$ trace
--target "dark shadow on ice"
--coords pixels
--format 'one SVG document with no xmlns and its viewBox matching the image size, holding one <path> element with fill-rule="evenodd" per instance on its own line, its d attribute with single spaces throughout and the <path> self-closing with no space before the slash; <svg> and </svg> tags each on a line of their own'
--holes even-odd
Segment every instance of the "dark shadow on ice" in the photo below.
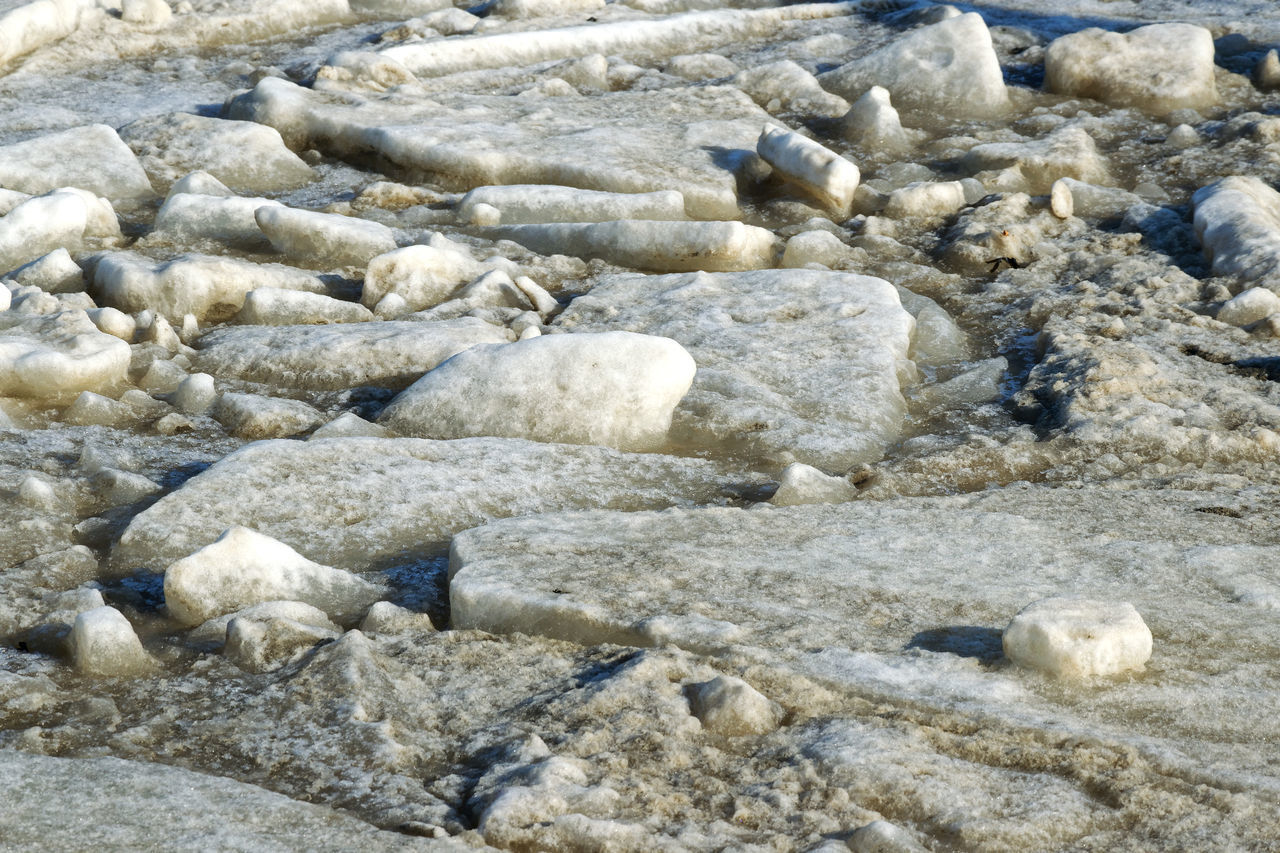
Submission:
<svg viewBox="0 0 1280 853">
<path fill-rule="evenodd" d="M 448 557 L 446 553 L 422 555 L 398 555 L 370 568 L 383 573 L 385 581 L 392 589 L 388 598 L 392 603 L 409 610 L 427 614 L 436 628 L 442 630 L 447 628 L 449 617 L 448 572 Z"/>
<path fill-rule="evenodd" d="M 984 663 L 991 663 L 1003 657 L 1002 630 L 977 626 L 949 626 L 919 632 L 913 636 L 906 649 L 921 649 L 932 652 L 953 654 L 961 657 L 974 658 Z"/>
<path fill-rule="evenodd" d="M 140 613 L 157 613 L 164 607 L 164 574 L 142 569 L 131 576 L 103 582 L 101 592 L 106 603 L 119 609 L 125 608 Z"/>
</svg>

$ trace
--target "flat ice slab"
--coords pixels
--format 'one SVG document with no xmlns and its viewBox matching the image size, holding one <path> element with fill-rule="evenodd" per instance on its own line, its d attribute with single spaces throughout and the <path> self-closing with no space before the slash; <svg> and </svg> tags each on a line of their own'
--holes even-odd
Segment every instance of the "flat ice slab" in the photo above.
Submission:
<svg viewBox="0 0 1280 853">
<path fill-rule="evenodd" d="M 430 176 L 462 190 L 494 184 L 550 184 L 613 192 L 681 191 L 690 216 L 707 219 L 734 219 L 739 216 L 735 175 L 750 166 L 759 129 L 770 117 L 737 88 L 721 86 L 641 92 L 613 92 L 587 98 L 557 98 L 553 111 L 542 100 L 481 95 L 440 94 L 418 100 L 406 95 L 351 103 L 348 98 L 311 91 L 276 78 L 267 78 L 230 105 L 230 117 L 255 121 L 275 127 L 292 147 L 313 147 L 337 156 L 362 156 L 372 152 L 410 175 Z"/>
<path fill-rule="evenodd" d="M 508 343 L 515 338 L 508 330 L 471 317 L 435 322 L 397 321 L 326 325 L 248 326 L 217 329 L 200 338 L 197 362 L 199 369 L 216 376 L 229 377 L 296 388 L 330 390 L 372 385 L 401 389 L 418 380 L 425 373 L 457 353 L 478 344 Z"/>
<path fill-rule="evenodd" d="M 650 454 L 629 454 L 599 447 L 539 444 L 522 440 L 490 438 L 437 441 L 417 439 L 335 438 L 300 442 L 284 440 L 257 442 L 230 454 L 133 519 L 112 557 L 120 569 L 148 566 L 155 571 L 213 541 L 229 526 L 242 525 L 279 540 L 313 561 L 359 570 L 400 552 L 434 550 L 456 532 L 494 518 L 553 509 L 608 507 L 631 510 L 721 501 L 743 485 L 760 485 L 761 477 L 738 474 L 715 462 Z"/>
<path fill-rule="evenodd" d="M 736 273 L 695 273 L 661 276 L 621 275 L 600 279 L 589 293 L 575 300 L 555 322 L 572 331 L 624 330 L 673 338 L 690 352 L 699 368 L 690 391 L 675 412 L 672 438 L 786 462 L 798 461 L 839 473 L 854 465 L 879 459 L 888 444 L 898 436 L 906 409 L 900 385 L 915 374 L 908 356 L 915 321 L 902 307 L 896 290 L 884 280 L 855 274 L 808 270 L 772 270 Z"/>
</svg>

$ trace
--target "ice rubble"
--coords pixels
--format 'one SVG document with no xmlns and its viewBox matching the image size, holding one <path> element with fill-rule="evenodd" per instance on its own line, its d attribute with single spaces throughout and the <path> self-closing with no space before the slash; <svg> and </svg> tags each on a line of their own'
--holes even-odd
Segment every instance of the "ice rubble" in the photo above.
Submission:
<svg viewBox="0 0 1280 853">
<path fill-rule="evenodd" d="M 443 439 L 490 435 L 547 442 L 599 445 L 630 451 L 662 450 L 667 444 L 673 410 L 688 390 L 696 369 L 695 361 L 679 343 L 664 337 L 617 331 L 603 333 L 541 336 L 508 344 L 473 346 L 440 364 L 399 395 L 384 411 L 380 422 L 405 435 Z"/>
</svg>

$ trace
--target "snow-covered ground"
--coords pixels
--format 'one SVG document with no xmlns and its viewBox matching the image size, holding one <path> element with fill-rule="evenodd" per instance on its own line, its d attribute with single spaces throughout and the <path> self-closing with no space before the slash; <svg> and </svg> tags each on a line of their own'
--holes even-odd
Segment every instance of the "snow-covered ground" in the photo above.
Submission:
<svg viewBox="0 0 1280 853">
<path fill-rule="evenodd" d="M 63 850 L 1028 850 L 1275 849 L 1280 817 L 1280 385 L 1280 12 L 1271 0 L 1001 0 L 950 5 L 884 0 L 779 5 L 762 0 L 499 0 L 456 8 L 446 0 L 0 0 L 0 783 L 0 848 Z"/>
</svg>

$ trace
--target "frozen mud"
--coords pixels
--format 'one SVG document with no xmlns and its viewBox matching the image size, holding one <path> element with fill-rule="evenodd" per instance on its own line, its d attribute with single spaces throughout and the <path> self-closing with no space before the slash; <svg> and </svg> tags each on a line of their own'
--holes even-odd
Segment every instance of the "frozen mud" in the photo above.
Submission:
<svg viewBox="0 0 1280 853">
<path fill-rule="evenodd" d="M 1007 0 L 955 6 L 911 0 L 779 4 L 706 0 L 181 0 L 0 0 L 0 785 L 0 849 L 686 851 L 1274 849 L 1280 820 L 1280 668 L 1280 16 L 1271 0 Z"/>
</svg>

